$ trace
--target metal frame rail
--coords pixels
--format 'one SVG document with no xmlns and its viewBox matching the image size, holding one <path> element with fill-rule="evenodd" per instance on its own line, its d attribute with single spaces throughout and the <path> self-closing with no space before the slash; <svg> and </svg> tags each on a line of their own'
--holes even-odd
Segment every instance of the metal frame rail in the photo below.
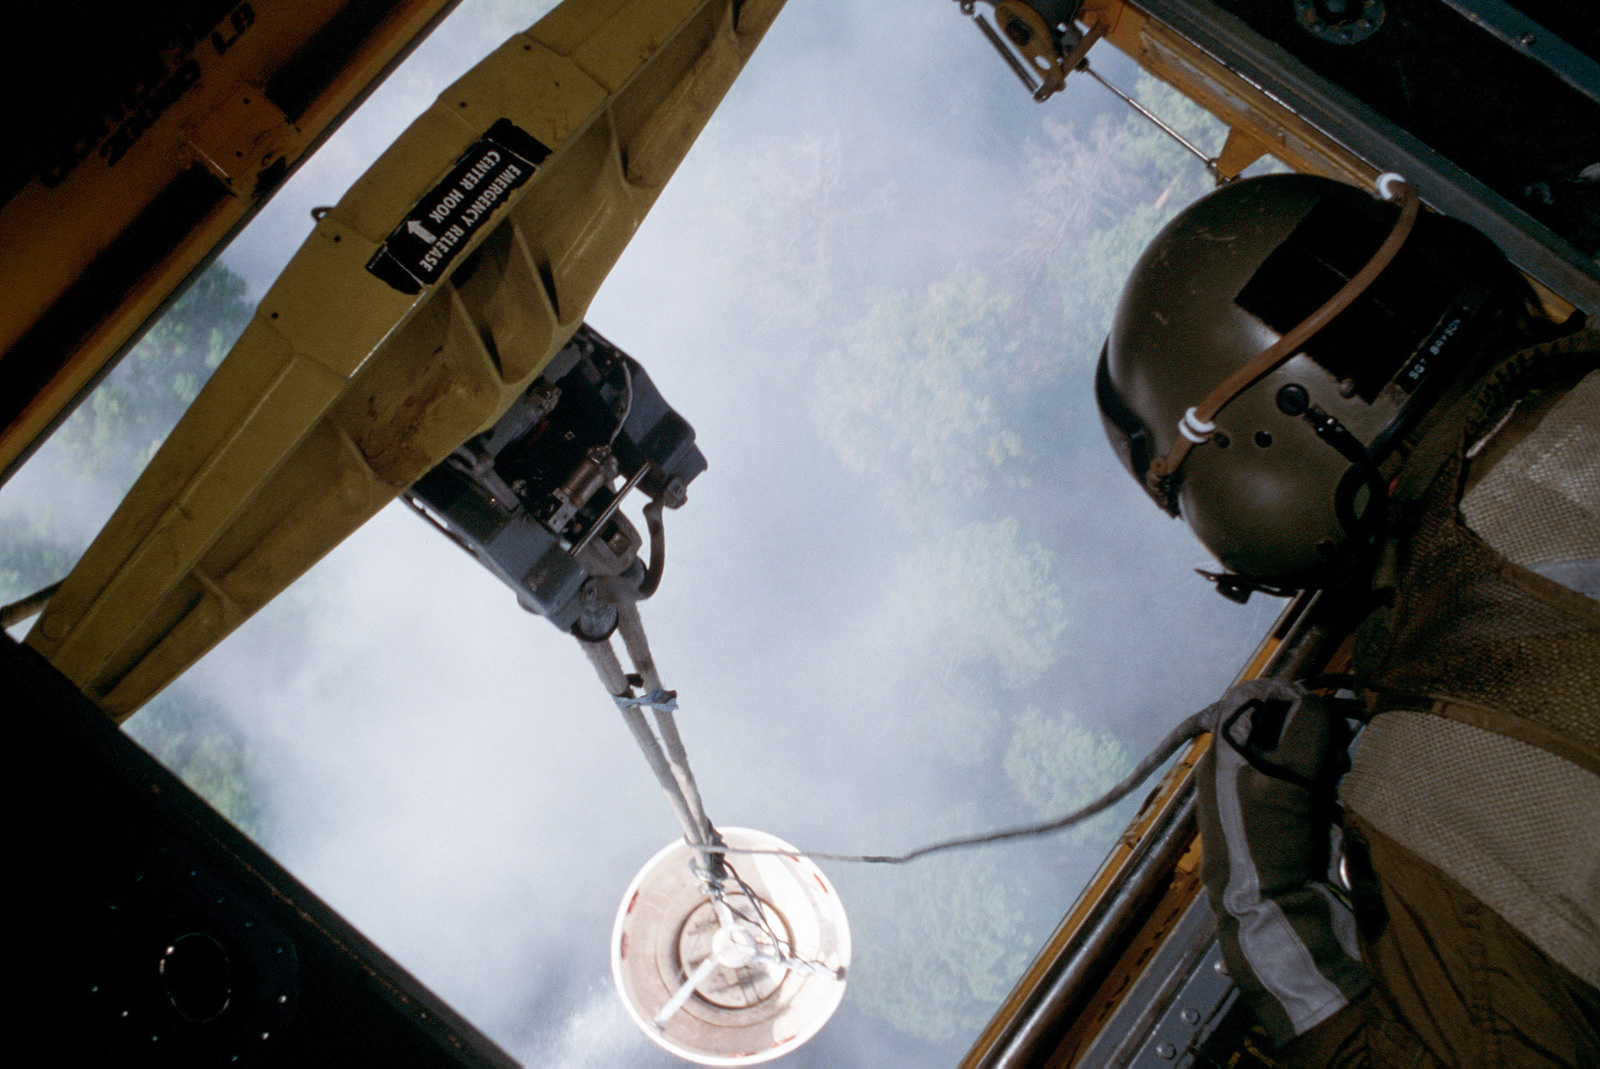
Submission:
<svg viewBox="0 0 1600 1069">
<path fill-rule="evenodd" d="M 1586 257 L 1570 243 L 1381 114 L 1310 70 L 1290 53 L 1207 0 L 1140 0 L 1139 7 L 1250 81 L 1382 171 L 1402 173 L 1430 207 L 1469 223 L 1489 236 L 1517 266 L 1590 315 L 1600 315 L 1600 265 Z"/>
<path fill-rule="evenodd" d="M 1102 1060 L 1123 1049 L 1117 1040 L 1138 1028 L 1165 1032 L 1166 1018 L 1190 1009 L 1197 1016 L 1188 1038 L 1194 1042 L 1220 1017 L 1232 995 L 1231 983 L 1210 992 L 1211 1004 L 1179 1003 L 1179 994 L 1197 992 L 1195 985 L 1175 982 L 1154 993 L 1156 1002 L 1128 996 L 1142 985 L 1148 959 L 1161 955 L 1192 977 L 1194 964 L 1215 957 L 1215 926 L 1188 920 L 1195 908 L 1210 913 L 1200 894 L 1198 829 L 1195 818 L 1195 764 L 1211 743 L 1206 734 L 1181 755 L 963 1061 L 961 1069 L 1020 1069 L 1035 1066 L 1136 1064 Z M 1240 680 L 1272 675 L 1298 679 L 1318 671 L 1334 657 L 1349 633 L 1347 604 L 1315 590 L 1295 597 L 1239 676 Z"/>
</svg>

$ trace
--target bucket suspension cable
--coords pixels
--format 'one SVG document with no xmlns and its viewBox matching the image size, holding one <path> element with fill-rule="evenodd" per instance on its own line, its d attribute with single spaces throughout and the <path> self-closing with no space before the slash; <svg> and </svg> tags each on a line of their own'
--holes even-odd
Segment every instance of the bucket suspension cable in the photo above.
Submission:
<svg viewBox="0 0 1600 1069">
<path fill-rule="evenodd" d="M 708 849 L 722 844 L 705 811 L 675 719 L 676 694 L 663 688 L 648 649 L 637 608 L 633 603 L 618 604 L 618 623 L 636 673 L 627 676 L 609 639 L 591 641 L 580 638 L 579 642 L 605 689 L 613 698 L 682 827 L 686 841 L 695 848 L 703 869 L 714 882 L 719 882 L 724 866 L 720 856 Z M 654 729 L 644 713 L 647 707 L 656 719 Z"/>
</svg>

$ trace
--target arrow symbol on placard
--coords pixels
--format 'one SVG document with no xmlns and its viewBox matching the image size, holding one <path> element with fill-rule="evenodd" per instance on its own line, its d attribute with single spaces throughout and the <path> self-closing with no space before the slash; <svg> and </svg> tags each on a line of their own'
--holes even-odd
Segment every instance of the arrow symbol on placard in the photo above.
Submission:
<svg viewBox="0 0 1600 1069">
<path fill-rule="evenodd" d="M 419 222 L 415 220 L 409 220 L 407 224 L 407 230 L 415 236 L 430 244 L 436 242 L 437 238 Z"/>
</svg>

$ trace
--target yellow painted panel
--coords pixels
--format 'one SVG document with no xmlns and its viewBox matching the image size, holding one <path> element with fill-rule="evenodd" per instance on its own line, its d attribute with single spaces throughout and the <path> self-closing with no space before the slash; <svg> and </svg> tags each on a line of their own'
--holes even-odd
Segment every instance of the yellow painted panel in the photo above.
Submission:
<svg viewBox="0 0 1600 1069">
<path fill-rule="evenodd" d="M 575 331 L 601 282 L 782 4 L 745 4 L 735 33 L 731 0 L 569 0 L 553 13 L 572 52 L 606 68 L 612 94 L 547 45 L 539 28 L 513 38 L 441 95 L 323 219 L 264 298 L 252 323 L 42 616 L 28 640 L 114 717 L 125 717 L 461 442 L 494 422 Z M 502 120 L 539 139 L 552 153 L 522 186 L 503 192 L 488 221 L 448 247 L 454 258 L 434 282 L 413 258 L 421 287 L 410 295 L 368 268 L 378 250 L 432 219 L 427 198 L 461 190 L 459 163 Z M 574 26 L 592 27 L 591 40 L 567 40 Z M 527 166 L 498 156 L 497 168 Z"/>
<path fill-rule="evenodd" d="M 529 35 L 557 55 L 569 57 L 585 43 L 595 37 L 602 27 L 620 11 L 629 5 L 628 0 L 596 0 L 596 2 L 580 5 L 563 4 L 549 13 L 529 31 Z"/>
<path fill-rule="evenodd" d="M 260 87 L 276 83 L 275 92 L 300 88 L 294 77 L 281 81 L 298 53 L 331 24 L 344 22 L 360 0 L 251 0 L 231 5 L 213 31 L 196 35 L 191 45 L 144 57 L 163 77 L 125 86 L 123 104 L 69 147 L 69 157 L 48 159 L 41 174 L 0 206 L 0 243 L 7 251 L 0 277 L 7 300 L 0 308 L 0 345 L 13 382 L 27 382 L 25 405 L 7 408 L 0 434 L 0 472 L 8 472 L 131 339 L 159 306 L 261 202 L 383 69 L 455 0 L 399 0 L 375 24 L 326 53 L 326 78 L 292 121 Z M 182 189 L 182 209 L 162 201 Z M 216 203 L 199 203 L 208 192 Z"/>
</svg>

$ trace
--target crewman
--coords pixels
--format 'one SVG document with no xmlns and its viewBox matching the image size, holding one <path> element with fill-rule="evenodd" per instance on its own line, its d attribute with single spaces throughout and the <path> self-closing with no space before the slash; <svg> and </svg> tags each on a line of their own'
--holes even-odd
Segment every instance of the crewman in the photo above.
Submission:
<svg viewBox="0 0 1600 1069">
<path fill-rule="evenodd" d="M 1105 430 L 1123 463 L 1164 511 L 1183 518 L 1222 565 L 1217 585 L 1230 596 L 1321 587 L 1357 630 L 1349 699 L 1325 696 L 1294 680 L 1260 680 L 1238 686 L 1217 705 L 1214 743 L 1199 772 L 1205 880 L 1229 969 L 1263 1026 L 1293 1064 L 1600 1066 L 1600 333 L 1554 323 L 1494 244 L 1469 226 L 1426 210 L 1399 176 L 1383 176 L 1377 195 L 1326 178 L 1283 174 L 1231 183 L 1186 209 L 1158 235 L 1127 281 L 1095 379 Z"/>
</svg>

